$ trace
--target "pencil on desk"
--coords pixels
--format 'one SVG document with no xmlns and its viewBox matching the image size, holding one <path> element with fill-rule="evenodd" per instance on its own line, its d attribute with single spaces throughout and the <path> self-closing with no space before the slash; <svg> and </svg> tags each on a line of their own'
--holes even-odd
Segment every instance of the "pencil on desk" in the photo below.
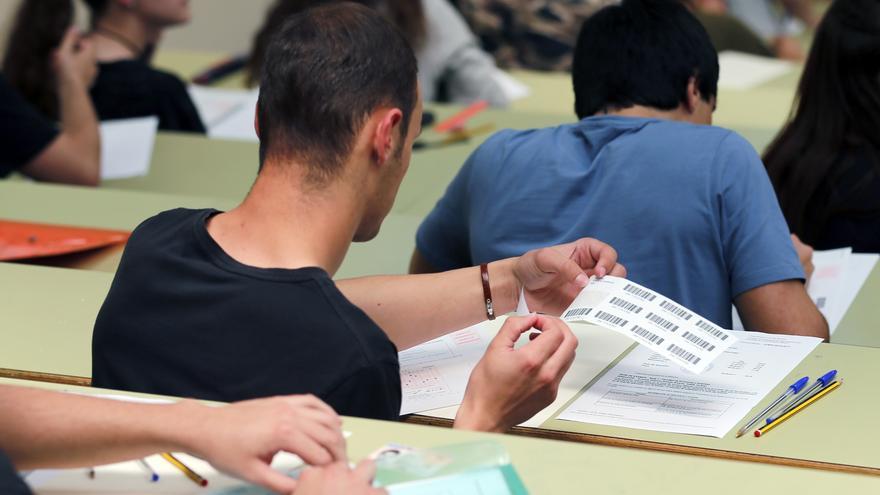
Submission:
<svg viewBox="0 0 880 495">
<path fill-rule="evenodd" d="M 187 477 L 200 486 L 208 486 L 208 480 L 200 476 L 170 453 L 161 453 L 160 456 L 166 460 L 186 475 Z"/>
<path fill-rule="evenodd" d="M 754 432 L 755 437 L 759 437 L 768 432 L 789 418 L 826 395 L 838 387 L 843 383 L 841 379 L 830 384 L 813 395 L 772 422 L 765 425 Z"/>
</svg>

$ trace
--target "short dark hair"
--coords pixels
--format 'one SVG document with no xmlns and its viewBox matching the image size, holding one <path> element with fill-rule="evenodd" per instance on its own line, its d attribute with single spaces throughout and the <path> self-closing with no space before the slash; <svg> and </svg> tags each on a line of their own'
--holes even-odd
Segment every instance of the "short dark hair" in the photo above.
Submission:
<svg viewBox="0 0 880 495">
<path fill-rule="evenodd" d="M 385 104 L 402 110 L 401 134 L 404 139 L 417 101 L 417 68 L 415 56 L 404 37 L 398 30 L 374 10 L 352 3 L 341 3 L 313 8 L 291 16 L 273 36 L 267 50 L 261 77 L 258 116 L 260 131 L 260 167 L 269 156 L 294 157 L 308 163 L 309 178 L 320 182 L 336 176 L 350 153 L 357 133 L 371 112 Z"/>
<path fill-rule="evenodd" d="M 702 97 L 706 102 L 716 95 L 719 70 L 717 53 L 705 29 L 686 7 L 676 0 L 624 0 L 622 4 L 604 8 L 587 20 L 582 27 L 575 48 L 573 66 L 573 83 L 575 95 L 575 111 L 580 119 L 600 112 L 640 105 L 665 110 L 674 109 L 686 100 L 686 90 L 689 78 L 695 77 Z"/>
</svg>

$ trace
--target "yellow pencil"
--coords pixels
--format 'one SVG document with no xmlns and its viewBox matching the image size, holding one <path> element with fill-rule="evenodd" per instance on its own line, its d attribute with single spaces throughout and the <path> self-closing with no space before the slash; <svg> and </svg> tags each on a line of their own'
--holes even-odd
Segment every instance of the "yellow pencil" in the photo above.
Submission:
<svg viewBox="0 0 880 495">
<path fill-rule="evenodd" d="M 197 484 L 204 487 L 208 485 L 208 480 L 200 476 L 170 453 L 162 453 L 159 455 L 182 472 L 190 479 Z"/>
<path fill-rule="evenodd" d="M 770 423 L 765 425 L 754 432 L 754 437 L 759 437 L 768 432 L 814 402 L 831 392 L 842 384 L 842 380 L 838 380 L 830 384 L 802 403 Z"/>
</svg>

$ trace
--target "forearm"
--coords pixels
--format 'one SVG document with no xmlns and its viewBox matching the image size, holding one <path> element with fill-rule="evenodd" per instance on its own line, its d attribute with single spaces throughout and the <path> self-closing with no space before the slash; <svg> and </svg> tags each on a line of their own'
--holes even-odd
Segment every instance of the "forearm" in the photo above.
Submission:
<svg viewBox="0 0 880 495">
<path fill-rule="evenodd" d="M 98 177 L 100 162 L 100 148 L 99 123 L 86 86 L 77 76 L 60 73 L 58 87 L 59 107 L 62 130 L 63 135 L 68 137 L 75 152 L 79 156 L 84 175 Z"/>
<path fill-rule="evenodd" d="M 366 277 L 339 281 L 337 285 L 347 298 L 362 309 L 384 330 L 399 349 L 403 350 L 486 319 L 486 310 L 479 267 L 473 267 L 434 274 Z M 495 314 L 501 315 L 516 309 L 521 287 L 513 271 L 516 258 L 489 263 L 488 270 Z"/>
<path fill-rule="evenodd" d="M 2 386 L 0 390 L 0 446 L 10 457 L 19 469 L 79 467 L 108 463 L 137 458 L 163 451 L 191 450 L 197 427 L 196 414 L 203 406 L 189 402 L 167 405 L 140 404 L 51 392 L 27 388 Z"/>
</svg>

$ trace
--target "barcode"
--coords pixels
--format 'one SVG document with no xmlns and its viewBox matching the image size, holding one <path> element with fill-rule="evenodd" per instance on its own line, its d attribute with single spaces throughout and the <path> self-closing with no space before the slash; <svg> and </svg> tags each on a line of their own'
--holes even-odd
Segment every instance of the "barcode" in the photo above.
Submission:
<svg viewBox="0 0 880 495">
<path fill-rule="evenodd" d="M 692 364 L 696 364 L 700 362 L 700 358 L 684 349 L 679 347 L 674 344 L 670 344 L 667 349 L 674 355 L 683 359 Z"/>
<path fill-rule="evenodd" d="M 723 332 L 711 324 L 702 320 L 700 320 L 697 324 L 698 327 L 704 330 L 723 341 L 727 339 L 728 335 Z"/>
<path fill-rule="evenodd" d="M 638 325 L 634 325 L 631 331 L 637 335 L 645 338 L 656 345 L 660 345 L 664 340 L 663 338 Z"/>
<path fill-rule="evenodd" d="M 630 312 L 637 314 L 642 310 L 642 307 L 624 300 L 620 299 L 616 297 L 612 297 L 610 303 L 614 305 L 624 309 Z"/>
<path fill-rule="evenodd" d="M 596 318 L 610 323 L 614 325 L 622 327 L 627 325 L 628 321 L 624 319 L 608 313 L 599 310 L 596 314 Z"/>
<path fill-rule="evenodd" d="M 675 332 L 679 327 L 673 323 L 651 312 L 645 317 L 650 321 L 671 332 Z"/>
<path fill-rule="evenodd" d="M 567 311 L 563 318 L 567 318 L 579 316 L 587 316 L 591 312 L 593 308 L 578 308 Z"/>
<path fill-rule="evenodd" d="M 691 313 L 684 309 L 668 301 L 663 300 L 660 304 L 661 307 L 681 318 L 687 321 L 692 317 Z"/>
<path fill-rule="evenodd" d="M 685 331 L 682 337 L 702 348 L 712 352 L 716 347 L 709 342 L 693 334 L 692 335 L 689 331 Z"/>
<path fill-rule="evenodd" d="M 643 299 L 648 301 L 652 301 L 657 297 L 649 291 L 635 286 L 631 284 L 626 284 L 623 290 Z"/>
</svg>

